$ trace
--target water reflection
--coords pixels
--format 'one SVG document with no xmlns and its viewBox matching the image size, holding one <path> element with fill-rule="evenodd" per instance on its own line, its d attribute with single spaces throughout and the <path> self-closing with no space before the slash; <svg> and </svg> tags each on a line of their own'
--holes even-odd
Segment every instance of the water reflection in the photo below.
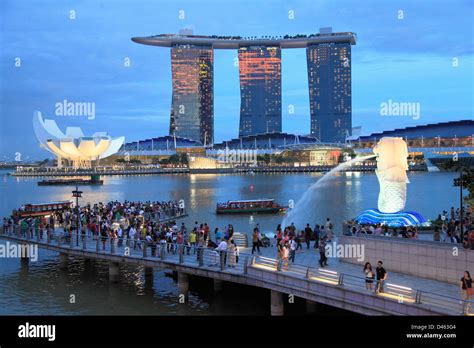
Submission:
<svg viewBox="0 0 474 348">
<path fill-rule="evenodd" d="M 68 270 L 60 270 L 57 254 L 42 250 L 38 262 L 22 268 L 19 260 L 0 259 L 0 314 L 167 314 L 266 314 L 268 310 L 268 294 L 257 289 L 235 286 L 228 287 L 221 293 L 215 294 L 208 279 L 191 278 L 189 302 L 185 305 L 178 305 L 178 292 L 175 279 L 162 270 L 155 269 L 151 280 L 145 279 L 143 270 L 136 266 L 121 267 L 120 283 L 110 284 L 108 278 L 108 264 L 101 262 L 87 262 L 82 259 L 70 260 Z M 208 222 L 212 229 L 232 223 L 237 231 L 250 233 L 255 224 L 259 223 L 264 232 L 273 231 L 282 220 L 283 215 L 223 216 L 215 214 L 215 203 L 235 199 L 273 198 L 285 206 L 290 199 L 297 201 L 309 187 L 322 176 L 318 173 L 307 174 L 203 175 L 120 176 L 104 177 L 104 186 L 82 186 L 83 198 L 80 203 L 114 200 L 157 200 L 184 199 L 190 214 L 184 221 L 191 228 L 195 221 Z M 324 222 L 326 217 L 330 217 L 336 226 L 345 219 L 352 218 L 364 210 L 377 206 L 378 186 L 377 177 L 372 173 L 343 173 L 321 190 L 318 201 L 309 207 L 311 224 Z M 419 211 L 427 218 L 435 217 L 442 210 L 458 204 L 458 190 L 452 186 L 453 173 L 409 173 L 410 183 L 408 187 L 407 209 Z M 0 213 L 3 217 L 24 203 L 71 199 L 73 187 L 38 187 L 36 178 L 21 179 L 4 175 L 0 183 Z M 68 303 L 71 292 L 76 295 L 76 304 Z M 242 302 L 242 298 L 253 299 Z"/>
</svg>

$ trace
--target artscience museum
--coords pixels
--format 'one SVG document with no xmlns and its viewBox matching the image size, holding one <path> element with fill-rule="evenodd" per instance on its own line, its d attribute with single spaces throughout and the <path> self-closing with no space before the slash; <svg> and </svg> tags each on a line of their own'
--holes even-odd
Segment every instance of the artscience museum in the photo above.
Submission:
<svg viewBox="0 0 474 348">
<path fill-rule="evenodd" d="M 56 155 L 58 166 L 61 166 L 64 160 L 68 161 L 67 165 L 77 168 L 91 168 L 93 164 L 101 159 L 108 157 L 118 152 L 125 140 L 124 136 L 113 138 L 105 132 L 97 132 L 90 136 L 85 136 L 81 128 L 77 127 L 67 127 L 65 133 L 61 131 L 55 121 L 50 119 L 44 119 L 39 111 L 34 111 L 33 124 L 35 134 L 39 142 L 41 147 Z"/>
</svg>

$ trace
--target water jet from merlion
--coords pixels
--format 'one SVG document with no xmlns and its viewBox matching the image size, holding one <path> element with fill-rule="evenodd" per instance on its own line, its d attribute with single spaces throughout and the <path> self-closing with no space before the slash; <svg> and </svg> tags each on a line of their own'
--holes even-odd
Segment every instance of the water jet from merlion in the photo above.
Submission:
<svg viewBox="0 0 474 348">
<path fill-rule="evenodd" d="M 319 190 L 330 182 L 330 180 L 336 177 L 335 174 L 349 167 L 358 162 L 362 162 L 377 157 L 377 166 L 376 173 L 380 188 L 378 199 L 378 209 L 370 209 L 365 211 L 355 219 L 358 223 L 365 224 L 383 224 L 396 227 L 411 225 L 419 225 L 427 221 L 420 214 L 410 211 L 404 211 L 406 202 L 408 178 L 407 174 L 408 166 L 407 158 L 408 156 L 408 150 L 406 142 L 402 138 L 394 137 L 383 137 L 374 147 L 373 154 L 362 157 L 357 157 L 349 161 L 340 164 L 327 173 L 309 188 L 297 202 L 292 210 L 290 210 L 282 222 L 282 226 L 288 226 L 293 223 L 297 226 L 304 226 L 308 223 L 313 224 L 314 222 L 315 203 L 319 198 Z"/>
</svg>

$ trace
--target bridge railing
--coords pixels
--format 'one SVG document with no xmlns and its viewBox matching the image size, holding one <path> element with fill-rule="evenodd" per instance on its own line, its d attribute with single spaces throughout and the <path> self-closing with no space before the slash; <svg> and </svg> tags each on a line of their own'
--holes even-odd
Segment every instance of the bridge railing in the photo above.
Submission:
<svg viewBox="0 0 474 348">
<path fill-rule="evenodd" d="M 266 257 L 258 256 L 252 256 L 249 267 L 277 272 L 290 276 L 303 277 L 310 281 L 314 281 L 361 292 L 366 292 L 371 293 L 375 296 L 394 300 L 400 303 L 409 303 L 417 305 L 421 304 L 428 307 L 460 315 L 472 315 L 471 311 L 474 310 L 474 301 L 470 300 L 465 300 L 458 297 L 435 293 L 419 289 L 415 289 L 404 285 L 395 284 L 387 281 L 380 281 L 350 274 L 337 272 L 337 271 L 291 263 L 286 260 L 277 260 Z"/>
<path fill-rule="evenodd" d="M 241 253 L 234 251 L 220 251 L 210 247 L 178 243 L 161 242 L 150 242 L 140 239 L 134 239 L 78 233 L 67 234 L 48 231 L 43 233 L 40 229 L 25 228 L 15 225 L 8 229 L 0 227 L 0 233 L 21 241 L 27 241 L 60 246 L 71 249 L 92 251 L 102 254 L 120 255 L 179 264 L 196 266 L 216 270 L 234 272 L 240 274 L 246 274 L 249 267 L 267 271 L 278 272 L 288 276 L 326 284 L 332 286 L 341 287 L 361 292 L 371 293 L 375 296 L 391 299 L 403 303 L 421 305 L 459 315 L 464 314 L 472 315 L 471 311 L 474 309 L 474 301 L 414 288 L 385 281 L 381 282 L 363 277 L 318 267 L 292 263 L 287 260 L 280 260 L 267 257 Z"/>
<path fill-rule="evenodd" d="M 149 241 L 141 239 L 133 239 L 126 236 L 118 237 L 113 236 L 87 233 L 71 233 L 59 231 L 44 231 L 30 227 L 22 228 L 18 225 L 14 225 L 9 229 L 1 228 L 0 233 L 25 241 L 39 242 L 69 248 L 108 254 L 147 258 L 186 264 L 198 265 L 202 267 L 214 268 L 222 270 L 232 270 L 243 274 L 248 264 L 248 254 L 240 254 L 238 250 L 232 251 L 218 251 L 212 247 L 202 246 L 180 243 L 172 243 L 164 241 Z"/>
</svg>

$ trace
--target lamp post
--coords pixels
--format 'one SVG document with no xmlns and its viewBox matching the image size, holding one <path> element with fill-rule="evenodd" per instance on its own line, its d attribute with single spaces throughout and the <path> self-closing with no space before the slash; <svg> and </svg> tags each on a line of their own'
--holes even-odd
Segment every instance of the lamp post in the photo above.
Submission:
<svg viewBox="0 0 474 348">
<path fill-rule="evenodd" d="M 73 197 L 77 198 L 76 199 L 76 221 L 77 219 L 76 226 L 76 246 L 80 245 L 79 244 L 79 234 L 80 222 L 79 209 L 78 200 L 81 196 L 82 198 L 82 191 L 79 191 L 77 186 L 76 185 L 76 190 L 72 191 Z"/>
</svg>

